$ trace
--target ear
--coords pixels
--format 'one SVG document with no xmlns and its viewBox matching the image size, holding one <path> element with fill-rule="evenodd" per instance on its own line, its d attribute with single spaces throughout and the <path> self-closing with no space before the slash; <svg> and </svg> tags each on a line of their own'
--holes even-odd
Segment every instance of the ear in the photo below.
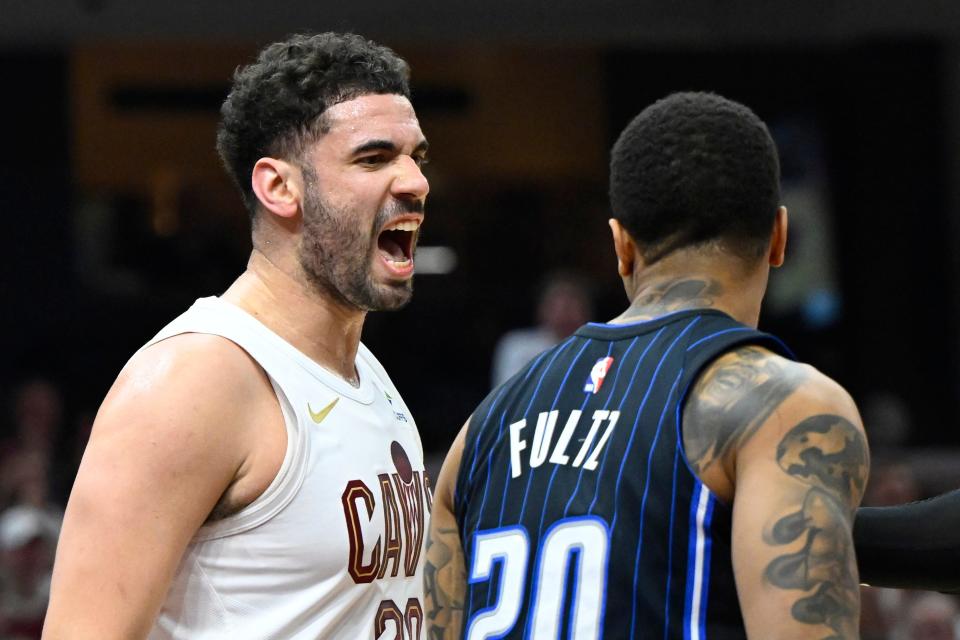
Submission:
<svg viewBox="0 0 960 640">
<path fill-rule="evenodd" d="M 302 200 L 303 184 L 300 170 L 293 165 L 285 161 L 269 157 L 259 158 L 253 168 L 251 177 L 252 189 L 263 207 L 272 214 L 285 218 L 292 218 L 299 212 Z"/>
<path fill-rule="evenodd" d="M 782 206 L 778 208 L 775 218 L 773 232 L 771 238 L 768 259 L 770 266 L 775 267 L 779 267 L 784 263 L 788 232 L 788 213 L 786 207 Z"/>
<path fill-rule="evenodd" d="M 617 219 L 609 218 L 608 223 L 612 233 L 614 246 L 618 261 L 618 272 L 620 276 L 625 278 L 633 275 L 635 264 L 637 257 L 635 243 L 630 235 Z"/>
</svg>

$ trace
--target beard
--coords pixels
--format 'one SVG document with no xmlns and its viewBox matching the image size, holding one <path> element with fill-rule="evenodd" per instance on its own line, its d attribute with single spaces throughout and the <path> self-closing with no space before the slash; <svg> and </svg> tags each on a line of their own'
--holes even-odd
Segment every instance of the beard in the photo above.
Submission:
<svg viewBox="0 0 960 640">
<path fill-rule="evenodd" d="M 367 311 L 396 310 L 406 305 L 412 297 L 412 279 L 401 281 L 380 283 L 375 281 L 371 272 L 377 246 L 377 231 L 390 219 L 400 213 L 409 211 L 411 206 L 397 200 L 379 211 L 370 229 L 364 229 L 356 222 L 357 216 L 347 209 L 334 207 L 325 201 L 315 181 L 305 176 L 305 194 L 303 206 L 303 234 L 299 249 L 298 260 L 311 285 L 321 294 L 329 294 L 343 304 Z"/>
</svg>

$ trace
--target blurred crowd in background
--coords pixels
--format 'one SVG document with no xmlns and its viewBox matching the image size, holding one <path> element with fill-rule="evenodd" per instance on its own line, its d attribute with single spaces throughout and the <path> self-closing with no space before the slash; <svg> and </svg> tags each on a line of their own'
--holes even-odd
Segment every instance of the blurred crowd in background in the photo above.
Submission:
<svg viewBox="0 0 960 640">
<path fill-rule="evenodd" d="M 23 380 L 12 390 L 4 417 L 4 437 L 0 445 L 0 554 L 0 637 L 7 639 L 39 638 L 47 602 L 54 551 L 66 500 L 90 427 L 89 416 L 84 426 L 75 417 L 66 413 L 61 388 L 51 380 L 38 377 Z"/>
</svg>

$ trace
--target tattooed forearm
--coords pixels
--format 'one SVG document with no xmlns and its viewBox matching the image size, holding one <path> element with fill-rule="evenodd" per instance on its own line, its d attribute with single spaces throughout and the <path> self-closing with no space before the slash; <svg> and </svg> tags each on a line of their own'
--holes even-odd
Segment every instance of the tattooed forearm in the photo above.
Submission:
<svg viewBox="0 0 960 640">
<path fill-rule="evenodd" d="M 802 623 L 827 626 L 833 633 L 829 640 L 856 637 L 859 592 L 852 538 L 853 513 L 865 486 L 869 465 L 866 443 L 860 431 L 844 418 L 833 415 L 817 415 L 804 420 L 785 435 L 777 449 L 777 461 L 781 469 L 806 486 L 799 509 L 779 518 L 765 537 L 766 544 L 776 546 L 802 544 L 799 549 L 778 556 L 765 568 L 765 579 L 777 588 L 814 592 L 798 599 L 790 610 L 794 619 Z"/>
<path fill-rule="evenodd" d="M 780 358 L 758 347 L 744 347 L 727 355 L 706 371 L 695 387 L 684 415 L 684 442 L 689 460 L 698 474 L 713 464 L 726 459 L 745 444 L 765 422 L 774 411 L 801 385 L 805 377 L 795 366 L 788 372 L 780 363 Z"/>
<path fill-rule="evenodd" d="M 424 586 L 428 636 L 428 640 L 452 640 L 458 638 L 461 630 L 466 584 L 464 559 L 457 529 L 437 527 L 428 532 L 424 573 Z"/>
</svg>

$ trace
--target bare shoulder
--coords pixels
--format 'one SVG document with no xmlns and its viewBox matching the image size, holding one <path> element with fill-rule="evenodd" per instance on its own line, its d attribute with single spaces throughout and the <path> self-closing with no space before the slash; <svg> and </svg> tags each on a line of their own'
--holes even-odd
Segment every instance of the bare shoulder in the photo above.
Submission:
<svg viewBox="0 0 960 640">
<path fill-rule="evenodd" d="M 787 416 L 783 413 L 789 409 L 791 414 L 811 412 L 809 417 L 816 415 L 835 415 L 849 423 L 852 429 L 862 429 L 854 402 L 840 385 L 811 366 L 790 360 L 759 346 L 747 345 L 726 353 L 707 366 L 697 380 L 686 401 L 683 417 L 683 436 L 685 449 L 690 464 L 703 480 L 722 497 L 731 498 L 735 482 L 738 456 L 754 441 L 761 430 L 784 428 L 787 421 L 799 416 Z M 822 422 L 827 418 L 819 418 L 813 422 Z"/>
<path fill-rule="evenodd" d="M 146 637 L 165 596 L 187 544 L 216 508 L 243 504 L 270 480 L 270 464 L 251 465 L 251 460 L 262 460 L 257 433 L 283 430 L 254 428 L 280 415 L 268 379 L 256 363 L 239 347 L 223 338 L 185 333 L 139 351 L 124 368 L 99 411 L 67 506 L 54 569 L 45 631 L 49 637 L 101 638 Z"/>
<path fill-rule="evenodd" d="M 122 468 L 134 478 L 141 473 L 158 484 L 190 478 L 206 478 L 214 503 L 240 473 L 253 449 L 254 426 L 273 412 L 279 414 L 270 384 L 263 371 L 240 346 L 218 336 L 199 334 L 183 334 L 163 341 L 138 352 L 124 368 L 105 399 L 97 415 L 78 478 L 81 487 L 90 482 L 99 484 Z M 116 459 L 121 456 L 135 464 L 128 468 Z"/>
<path fill-rule="evenodd" d="M 847 391 L 837 382 L 811 367 L 806 367 L 806 376 L 800 385 L 776 410 L 770 425 L 752 442 L 748 443 L 741 455 L 763 462 L 772 450 L 780 471 L 793 479 L 828 495 L 850 514 L 858 505 L 863 496 L 869 474 L 870 460 L 869 450 L 863 424 L 855 403 Z"/>
<path fill-rule="evenodd" d="M 167 408 L 172 411 L 187 410 L 200 404 L 216 405 L 223 402 L 228 408 L 238 401 L 245 402 L 251 394 L 262 388 L 266 378 L 261 368 L 241 347 L 223 337 L 205 334 L 189 333 L 171 337 L 141 350 L 125 366 L 104 401 L 104 408 L 114 409 L 132 401 L 138 403 L 153 403 L 170 401 L 181 395 L 180 401 Z"/>
<path fill-rule="evenodd" d="M 737 451 L 748 441 L 782 403 L 799 388 L 814 370 L 809 367 L 795 363 L 762 347 L 747 345 L 724 354 L 709 364 L 699 376 L 686 401 L 683 417 L 683 437 L 688 459 L 697 473 L 725 474 L 732 481 Z"/>
</svg>

